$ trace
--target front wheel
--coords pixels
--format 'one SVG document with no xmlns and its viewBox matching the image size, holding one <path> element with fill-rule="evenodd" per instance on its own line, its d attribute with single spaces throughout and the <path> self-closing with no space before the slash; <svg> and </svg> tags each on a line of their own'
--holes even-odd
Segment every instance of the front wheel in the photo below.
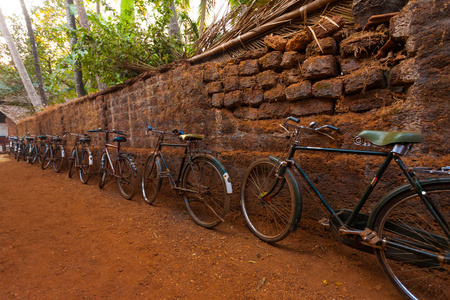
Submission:
<svg viewBox="0 0 450 300">
<path fill-rule="evenodd" d="M 79 172 L 80 180 L 83 184 L 87 184 L 88 181 L 91 175 L 92 163 L 92 157 L 90 151 L 84 148 L 81 154 L 81 158 Z"/>
<path fill-rule="evenodd" d="M 38 162 L 42 164 L 42 160 L 44 155 L 46 151 L 46 144 L 39 144 L 37 151 L 38 161 Z"/>
<path fill-rule="evenodd" d="M 72 151 L 71 157 L 69 159 L 69 164 L 68 177 L 71 178 L 72 178 L 74 171 L 76 160 L 76 155 L 77 153 L 75 147 Z"/>
<path fill-rule="evenodd" d="M 199 156 L 193 158 L 191 162 L 187 165 L 182 177 L 182 188 L 185 189 L 184 199 L 189 213 L 194 222 L 203 227 L 207 228 L 211 228 L 223 221 L 223 218 L 228 211 L 230 198 L 228 194 L 225 180 L 223 176 L 226 172 L 218 163 L 206 156 Z"/>
<path fill-rule="evenodd" d="M 47 169 L 51 162 L 52 151 L 53 151 L 52 147 L 48 147 L 44 155 L 43 156 L 41 165 L 43 170 Z"/>
<path fill-rule="evenodd" d="M 135 192 L 136 174 L 134 164 L 131 159 L 131 158 L 124 155 L 120 155 L 118 163 L 118 171 L 120 176 L 117 179 L 119 190 L 123 198 L 130 200 L 133 196 Z"/>
<path fill-rule="evenodd" d="M 162 179 L 159 175 L 162 171 L 161 160 L 159 156 L 151 155 L 147 157 L 144 169 L 142 176 L 142 180 L 141 184 L 143 196 L 146 203 L 151 205 L 156 199 L 162 184 Z"/>
<path fill-rule="evenodd" d="M 64 152 L 64 148 L 60 145 L 58 145 L 55 150 L 54 153 L 53 168 L 56 173 L 60 172 L 62 168 L 65 154 Z"/>
<path fill-rule="evenodd" d="M 279 241 L 285 238 L 296 227 L 301 215 L 301 200 L 298 186 L 290 169 L 285 169 L 284 173 L 280 176 L 276 174 L 278 167 L 278 162 L 271 159 L 263 159 L 257 161 L 250 165 L 244 177 L 241 187 L 241 206 L 245 221 L 252 233 L 262 240 L 270 243 Z"/>
<path fill-rule="evenodd" d="M 433 216 L 415 191 L 409 189 L 393 197 L 381 207 L 374 221 L 374 230 L 382 240 L 382 249 L 376 249 L 376 255 L 384 270 L 397 288 L 405 297 L 412 299 L 450 299 L 450 270 L 449 266 L 450 252 L 449 230 L 450 206 L 450 182 L 425 185 L 423 187 L 426 192 L 426 196 L 443 218 L 443 224 L 439 225 L 437 219 Z"/>
</svg>

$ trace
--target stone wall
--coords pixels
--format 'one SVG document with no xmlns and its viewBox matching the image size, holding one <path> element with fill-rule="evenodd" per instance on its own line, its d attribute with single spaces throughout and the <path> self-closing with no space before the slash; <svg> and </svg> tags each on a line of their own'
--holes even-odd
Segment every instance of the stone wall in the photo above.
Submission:
<svg viewBox="0 0 450 300">
<path fill-rule="evenodd" d="M 428 165 L 435 167 L 450 165 L 448 136 L 450 132 L 448 124 L 449 98 L 449 52 L 448 17 L 445 12 L 445 1 L 412 1 L 396 16 L 389 21 L 365 30 L 345 27 L 318 35 L 318 42 L 310 36 L 304 41 L 305 32 L 301 32 L 290 41 L 281 41 L 275 37 L 266 41 L 270 47 L 252 51 L 226 62 L 194 65 L 181 61 L 162 67 L 104 91 L 47 110 L 18 124 L 18 134 L 45 132 L 51 134 L 60 134 L 65 131 L 82 133 L 99 127 L 123 130 L 129 134 L 129 147 L 138 154 L 141 162 L 155 141 L 146 129 L 149 124 L 156 129 L 169 131 L 175 128 L 190 133 L 205 134 L 204 146 L 221 152 L 221 157 L 232 178 L 233 184 L 237 192 L 245 168 L 255 159 L 271 153 L 281 153 L 285 144 L 283 131 L 278 125 L 286 116 L 296 116 L 305 124 L 314 121 L 339 127 L 342 132 L 333 134 L 335 141 L 322 136 L 305 137 L 309 145 L 354 148 L 353 139 L 360 130 L 403 130 L 424 132 L 425 143 L 417 147 L 413 153 L 417 158 L 408 159 L 416 165 Z M 357 186 L 371 181 L 377 159 L 342 155 L 321 155 L 308 153 L 298 156 L 300 162 L 307 162 L 307 169 L 313 172 L 312 179 L 332 202 L 351 205 L 364 189 Z M 313 205 L 306 215 L 313 219 L 323 217 L 315 213 L 317 206 Z M 239 195 L 235 194 L 232 208 L 237 210 Z M 380 188 L 393 188 L 391 183 L 381 183 Z M 397 178 L 398 172 L 391 172 L 389 178 Z"/>
</svg>

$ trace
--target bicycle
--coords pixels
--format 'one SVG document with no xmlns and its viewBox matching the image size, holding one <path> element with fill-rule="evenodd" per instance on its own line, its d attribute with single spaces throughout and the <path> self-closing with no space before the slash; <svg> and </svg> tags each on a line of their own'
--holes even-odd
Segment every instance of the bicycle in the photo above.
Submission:
<svg viewBox="0 0 450 300">
<path fill-rule="evenodd" d="M 75 168 L 79 168 L 79 173 L 80 181 L 86 185 L 92 173 L 93 157 L 89 148 L 90 143 L 91 139 L 87 134 L 78 134 L 66 132 L 65 131 L 64 135 L 68 134 L 77 137 L 73 146 L 69 160 L 69 168 L 68 177 L 72 178 Z"/>
<path fill-rule="evenodd" d="M 43 156 L 41 166 L 43 170 L 47 169 L 49 165 L 53 162 L 53 168 L 56 173 L 60 172 L 62 168 L 64 162 L 65 154 L 64 148 L 62 144 L 62 140 L 59 135 L 55 136 L 48 136 L 52 138 L 51 139 L 50 143 L 49 143 Z"/>
<path fill-rule="evenodd" d="M 16 147 L 17 139 L 19 139 L 15 136 L 10 136 L 9 139 L 9 147 L 8 151 L 9 155 L 13 156 L 14 154 L 15 156 L 16 151 Z"/>
<path fill-rule="evenodd" d="M 164 178 L 168 178 L 172 190 L 180 191 L 184 193 L 184 199 L 189 214 L 195 223 L 206 228 L 211 228 L 221 223 L 229 208 L 230 196 L 232 189 L 230 177 L 218 159 L 212 155 L 213 151 L 203 150 L 192 150 L 197 141 L 203 140 L 203 136 L 196 134 L 185 134 L 176 130 L 172 132 L 157 131 L 148 126 L 148 130 L 154 134 L 158 135 L 156 146 L 154 151 L 147 157 L 142 178 L 142 184 L 141 184 L 143 196 L 146 203 L 152 204 L 156 199 Z M 169 169 L 162 153 L 162 148 L 167 146 L 185 148 L 177 179 L 174 178 Z M 186 143 L 180 144 L 164 143 L 164 136 L 177 136 Z"/>
<path fill-rule="evenodd" d="M 25 160 L 30 164 L 34 164 L 37 158 L 36 151 L 36 144 L 37 136 L 31 135 L 28 132 L 27 138 L 26 136 L 27 141 L 27 145 L 26 147 L 24 160 Z"/>
<path fill-rule="evenodd" d="M 403 296 L 413 299 L 425 297 L 449 299 L 449 291 L 450 274 L 448 265 L 450 261 L 449 205 L 450 178 L 442 177 L 419 180 L 415 173 L 420 172 L 442 175 L 449 175 L 450 167 L 439 170 L 433 170 L 426 168 L 407 168 L 400 158 L 411 149 L 413 144 L 423 142 L 423 135 L 419 133 L 399 132 L 362 131 L 354 141 L 359 144 L 363 143 L 391 147 L 392 150 L 385 152 L 299 146 L 299 140 L 302 130 L 327 135 L 324 130 L 340 130 L 334 126 L 326 125 L 319 127 L 316 122 L 312 122 L 309 127 L 293 124 L 300 122 L 297 118 L 289 117 L 280 125 L 290 133 L 288 146 L 280 159 L 272 156 L 255 162 L 247 169 L 241 185 L 241 204 L 246 224 L 257 237 L 266 242 L 278 242 L 296 229 L 301 216 L 302 204 L 301 194 L 296 180 L 293 174 L 294 170 L 303 179 L 319 199 L 330 215 L 328 221 L 324 223 L 341 242 L 357 249 L 376 254 L 382 268 Z M 386 157 L 376 174 L 359 201 L 352 210 L 345 209 L 333 210 L 307 175 L 296 162 L 293 155 L 298 151 L 315 151 Z M 409 183 L 390 191 L 376 205 L 370 215 L 361 213 L 362 208 L 389 165 L 394 159 Z"/>
<path fill-rule="evenodd" d="M 26 156 L 28 151 L 28 146 L 26 142 L 25 141 L 29 142 L 28 141 L 29 139 L 33 139 L 33 138 L 26 136 L 20 136 L 18 140 L 17 150 L 17 154 L 16 158 L 19 163 L 21 159 L 26 160 Z"/>
<path fill-rule="evenodd" d="M 137 173 L 135 162 L 136 154 L 120 152 L 121 143 L 127 141 L 125 133 L 114 130 L 105 130 L 100 128 L 96 130 L 91 130 L 88 132 L 102 132 L 106 134 L 106 137 L 101 156 L 100 167 L 99 171 L 100 175 L 99 188 L 102 189 L 106 182 L 106 175 L 108 174 L 116 178 L 120 193 L 124 199 L 130 200 L 135 193 L 135 180 Z M 115 164 L 113 164 L 113 161 L 109 152 L 109 148 L 116 149 Z M 118 145 L 109 144 L 109 134 L 115 134 L 120 136 L 114 136 L 113 141 Z"/>
<path fill-rule="evenodd" d="M 36 155 L 39 163 L 42 164 L 42 159 L 48 146 L 47 145 L 47 136 L 43 133 L 41 133 L 37 138 L 39 139 L 39 143 L 36 143 Z"/>
</svg>

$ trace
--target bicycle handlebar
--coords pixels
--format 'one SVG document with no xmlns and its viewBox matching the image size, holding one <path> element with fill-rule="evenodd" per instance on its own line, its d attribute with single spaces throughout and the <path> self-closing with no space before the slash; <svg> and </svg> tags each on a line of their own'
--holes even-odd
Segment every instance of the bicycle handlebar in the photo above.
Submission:
<svg viewBox="0 0 450 300">
<path fill-rule="evenodd" d="M 183 131 L 179 131 L 176 129 L 175 128 L 172 132 L 168 132 L 155 130 L 149 125 L 147 128 L 149 132 L 150 131 L 155 133 L 171 135 L 177 135 L 175 136 L 182 135 L 185 133 Z"/>
<path fill-rule="evenodd" d="M 99 128 L 95 130 L 88 130 L 88 132 L 97 132 L 112 133 L 121 135 L 126 136 L 127 134 L 123 132 L 119 131 L 115 129 L 109 130 L 105 130 L 101 128 Z"/>
<path fill-rule="evenodd" d="M 313 131 L 313 132 L 325 135 L 333 139 L 335 139 L 334 138 L 323 132 L 321 130 L 325 129 L 329 129 L 340 132 L 339 131 L 341 130 L 339 128 L 331 125 L 325 125 L 319 126 L 317 122 L 315 121 L 311 122 L 306 128 L 306 126 L 298 125 L 290 123 L 288 122 L 291 121 L 299 124 L 300 120 L 294 117 L 291 116 L 286 118 L 280 126 L 288 132 L 290 131 L 286 128 L 288 127 L 295 128 L 293 129 L 299 130 L 301 129 Z"/>
</svg>

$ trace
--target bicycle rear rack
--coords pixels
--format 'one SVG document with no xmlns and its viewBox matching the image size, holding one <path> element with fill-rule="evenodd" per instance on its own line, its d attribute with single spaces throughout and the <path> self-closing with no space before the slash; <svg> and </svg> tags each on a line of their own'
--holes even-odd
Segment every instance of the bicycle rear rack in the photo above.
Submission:
<svg viewBox="0 0 450 300">
<path fill-rule="evenodd" d="M 436 170 L 432 168 L 426 167 L 416 167 L 410 168 L 408 169 L 414 172 L 436 175 L 450 175 L 450 166 L 446 166 L 448 167 L 442 167 L 441 170 Z"/>
</svg>

